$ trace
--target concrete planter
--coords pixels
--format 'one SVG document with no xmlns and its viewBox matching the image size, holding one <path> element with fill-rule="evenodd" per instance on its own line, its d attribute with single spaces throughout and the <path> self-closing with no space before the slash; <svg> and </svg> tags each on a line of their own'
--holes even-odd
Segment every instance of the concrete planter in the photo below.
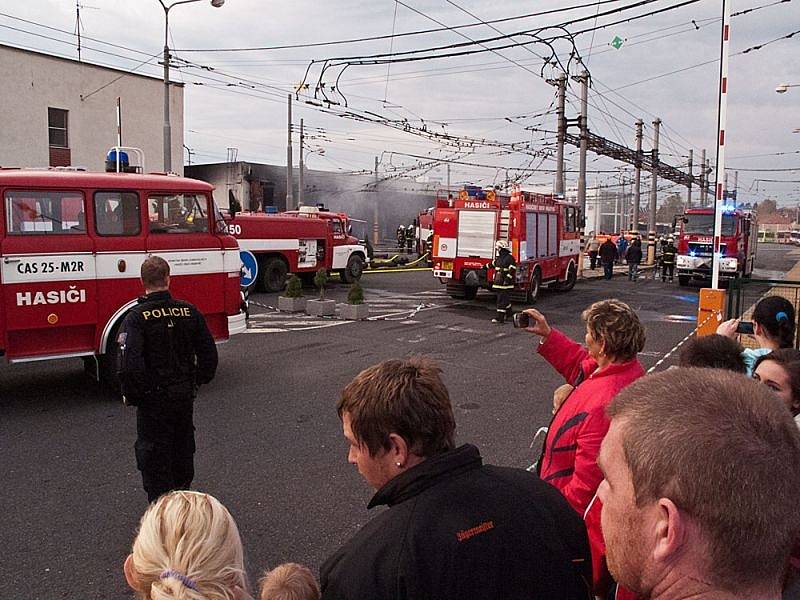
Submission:
<svg viewBox="0 0 800 600">
<path fill-rule="evenodd" d="M 369 308 L 367 303 L 357 304 L 358 305 L 348 304 L 341 304 L 340 315 L 343 319 L 350 320 L 363 320 L 368 318 L 369 314 Z"/>
<path fill-rule="evenodd" d="M 306 311 L 309 315 L 316 316 L 332 316 L 335 314 L 336 302 L 333 300 L 309 300 L 306 304 Z"/>
<path fill-rule="evenodd" d="M 282 312 L 302 312 L 306 310 L 307 299 L 303 297 L 296 298 L 292 297 L 278 296 L 278 310 Z"/>
</svg>

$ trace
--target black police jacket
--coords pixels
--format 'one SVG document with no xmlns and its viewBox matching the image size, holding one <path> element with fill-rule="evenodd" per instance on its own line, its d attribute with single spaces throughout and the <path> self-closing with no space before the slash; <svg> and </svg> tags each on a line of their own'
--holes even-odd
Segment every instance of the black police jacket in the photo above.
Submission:
<svg viewBox="0 0 800 600">
<path fill-rule="evenodd" d="M 467 445 L 428 459 L 389 481 L 374 496 L 368 507 L 386 504 L 390 508 L 372 519 L 321 566 L 322 600 L 365 600 L 369 599 L 492 600 L 566 600 L 590 598 L 591 566 L 589 548 L 583 521 L 555 488 L 541 481 L 535 474 L 519 469 L 483 465 L 477 447 Z"/>
<path fill-rule="evenodd" d="M 197 385 L 210 382 L 214 377 L 218 362 L 217 348 L 203 316 L 192 304 L 172 298 L 168 291 L 158 291 L 139 298 L 138 303 L 126 316 L 117 339 L 120 348 L 118 374 L 123 395 L 130 404 L 138 405 L 147 402 L 148 398 L 187 400 L 194 397 Z"/>
</svg>

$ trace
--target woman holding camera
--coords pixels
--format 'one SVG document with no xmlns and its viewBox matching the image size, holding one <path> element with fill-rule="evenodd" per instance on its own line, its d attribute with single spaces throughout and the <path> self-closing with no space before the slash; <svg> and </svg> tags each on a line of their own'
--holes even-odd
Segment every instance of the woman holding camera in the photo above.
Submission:
<svg viewBox="0 0 800 600">
<path fill-rule="evenodd" d="M 574 509 L 585 518 L 592 551 L 595 593 L 604 594 L 609 583 L 604 567 L 605 547 L 599 525 L 599 502 L 594 496 L 604 476 L 595 462 L 610 423 L 605 411 L 612 398 L 622 389 L 646 373 L 636 357 L 645 345 L 645 330 L 635 312 L 626 304 L 617 299 L 596 302 L 583 312 L 582 318 L 586 325 L 585 348 L 551 326 L 542 313 L 534 309 L 524 311 L 530 320 L 526 330 L 541 337 L 537 350 L 574 388 L 554 413 L 537 467 L 540 478 L 558 488 Z"/>
<path fill-rule="evenodd" d="M 793 304 L 781 296 L 767 296 L 758 302 L 753 312 L 751 330 L 746 329 L 749 324 L 738 319 L 731 319 L 720 324 L 717 329 L 718 334 L 733 338 L 739 333 L 752 334 L 759 346 L 757 349 L 745 348 L 742 353 L 747 369 L 747 375 L 752 376 L 756 361 L 762 356 L 778 349 L 794 347 L 795 329 L 795 310 Z"/>
</svg>

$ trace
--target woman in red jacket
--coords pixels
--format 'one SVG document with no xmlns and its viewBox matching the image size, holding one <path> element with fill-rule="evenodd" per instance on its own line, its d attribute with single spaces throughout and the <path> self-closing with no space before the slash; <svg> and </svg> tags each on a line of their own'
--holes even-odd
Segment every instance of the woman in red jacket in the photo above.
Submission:
<svg viewBox="0 0 800 600">
<path fill-rule="evenodd" d="M 596 302 L 583 312 L 582 318 L 586 325 L 585 348 L 556 329 L 551 328 L 543 314 L 534 309 L 526 310 L 531 322 L 527 330 L 541 337 L 537 351 L 575 388 L 554 413 L 538 465 L 539 477 L 559 489 L 574 509 L 585 518 L 591 546 L 596 593 L 604 593 L 609 583 L 605 566 L 605 548 L 599 521 L 599 503 L 595 495 L 603 476 L 596 462 L 601 443 L 609 427 L 609 420 L 605 411 L 612 398 L 622 389 L 645 373 L 637 358 L 645 343 L 645 330 L 635 312 L 626 304 L 617 299 Z"/>
</svg>

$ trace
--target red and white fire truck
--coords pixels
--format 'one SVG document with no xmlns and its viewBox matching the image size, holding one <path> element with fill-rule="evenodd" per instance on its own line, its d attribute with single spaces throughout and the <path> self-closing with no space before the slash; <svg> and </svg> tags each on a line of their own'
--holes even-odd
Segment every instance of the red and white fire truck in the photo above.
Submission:
<svg viewBox="0 0 800 600">
<path fill-rule="evenodd" d="M 577 206 L 558 201 L 551 195 L 538 194 L 515 189 L 510 198 L 497 195 L 493 190 L 487 191 L 470 186 L 461 191 L 456 199 L 437 202 L 433 225 L 433 275 L 446 283 L 448 293 L 455 298 L 474 298 L 479 287 L 490 289 L 494 274 L 481 268 L 495 258 L 495 241 L 500 240 L 508 241 L 513 255 L 518 264 L 517 278 L 514 294 L 515 299 L 534 303 L 543 284 L 565 291 L 572 289 L 576 281 L 580 240 L 579 233 L 579 210 Z"/>
<path fill-rule="evenodd" d="M 676 261 L 676 270 L 680 285 L 685 286 L 693 279 L 700 280 L 710 280 L 712 273 L 712 257 L 714 226 L 714 208 L 691 208 L 685 210 L 683 214 L 676 217 L 677 243 L 678 255 Z M 754 214 L 731 206 L 723 206 L 721 237 L 719 241 L 720 261 L 720 276 L 725 278 L 740 277 L 749 277 L 753 271 L 757 246 L 757 223 Z"/>
<path fill-rule="evenodd" d="M 314 207 L 305 206 L 296 211 L 274 214 L 244 212 L 235 214 L 228 224 L 228 231 L 238 240 L 240 247 L 253 253 L 258 261 L 258 276 L 256 287 L 259 291 L 278 292 L 284 288 L 287 273 L 312 274 L 323 267 L 332 272 L 338 272 L 344 282 L 351 283 L 360 279 L 368 255 L 366 247 L 349 233 L 349 220 L 346 214 L 331 212 Z"/>
<path fill-rule="evenodd" d="M 175 296 L 193 302 L 205 316 L 214 339 L 221 341 L 246 329 L 245 316 L 240 310 L 240 257 L 236 240 L 228 235 L 214 205 L 211 184 L 172 175 L 125 173 L 92 173 L 76 171 L 0 169 L 0 288 L 0 354 L 12 362 L 83 356 L 90 371 L 100 379 L 114 382 L 113 363 L 117 328 L 142 291 L 139 268 L 146 257 L 156 254 L 167 260 L 171 268 L 171 289 Z"/>
</svg>

